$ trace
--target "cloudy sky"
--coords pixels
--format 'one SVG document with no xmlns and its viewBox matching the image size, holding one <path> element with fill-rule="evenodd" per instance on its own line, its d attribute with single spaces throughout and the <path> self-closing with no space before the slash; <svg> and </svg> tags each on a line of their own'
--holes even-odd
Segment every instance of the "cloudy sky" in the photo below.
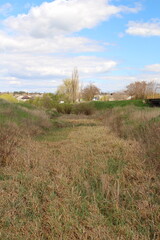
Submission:
<svg viewBox="0 0 160 240">
<path fill-rule="evenodd" d="M 124 89 L 126 85 L 137 80 L 144 80 L 149 81 L 154 80 L 160 83 L 160 0 L 53 0 L 0 0 L 0 91 L 8 91 L 23 90 L 27 91 L 54 92 L 63 79 L 70 77 L 74 68 L 78 68 L 80 79 L 84 86 L 88 83 L 94 83 L 104 91 L 109 91 L 111 92 Z"/>
</svg>

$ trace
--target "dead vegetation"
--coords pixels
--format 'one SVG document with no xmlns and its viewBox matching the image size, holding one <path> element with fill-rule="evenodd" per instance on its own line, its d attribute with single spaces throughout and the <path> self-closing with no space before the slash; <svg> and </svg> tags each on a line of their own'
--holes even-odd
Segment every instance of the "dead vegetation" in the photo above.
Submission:
<svg viewBox="0 0 160 240">
<path fill-rule="evenodd" d="M 22 137 L 22 133 L 19 128 L 15 123 L 10 123 L 12 122 L 5 124 L 0 126 L 0 164 L 1 167 L 8 165 L 10 165 L 13 160 L 14 162 L 17 155 L 17 150 L 18 148 L 21 144 Z"/>
<path fill-rule="evenodd" d="M 129 129 L 123 130 L 124 118 L 119 109 L 108 114 L 104 115 L 97 120 L 98 114 L 91 119 L 91 117 L 75 116 L 72 115 L 59 118 L 57 121 L 66 123 L 66 125 L 49 132 L 55 136 L 59 133 L 65 138 L 58 140 L 45 138 L 41 141 L 33 139 L 32 134 L 26 135 L 22 145 L 16 147 L 16 158 L 12 161 L 0 168 L 0 186 L 1 192 L 0 205 L 1 209 L 0 216 L 0 239 L 7 240 L 27 239 L 70 240 L 93 240 L 119 239 L 130 240 L 158 240 L 160 237 L 159 223 L 160 221 L 159 192 L 159 177 L 152 168 L 148 168 L 146 164 L 147 155 L 146 148 L 141 145 L 138 138 L 129 136 Z M 156 124 L 158 114 L 154 113 L 154 121 L 153 124 Z M 153 119 L 146 114 L 149 122 Z M 105 119 L 105 126 L 101 125 Z M 68 134 L 64 137 L 67 128 Z M 155 132 L 159 133 L 155 126 Z M 130 132 L 134 132 L 135 127 Z M 158 154 L 154 159 L 158 158 Z M 157 144 L 155 152 L 157 151 Z"/>
<path fill-rule="evenodd" d="M 153 170 L 157 170 L 159 173 L 160 167 L 160 110 L 159 108 L 155 108 L 151 109 L 150 108 L 144 109 L 138 109 L 133 107 L 131 108 L 117 108 L 107 111 L 102 117 L 103 120 L 105 125 L 109 126 L 111 130 L 115 132 L 118 136 L 123 138 L 126 139 L 132 139 L 138 141 L 140 145 L 144 150 L 145 151 L 144 160 L 149 166 Z"/>
</svg>

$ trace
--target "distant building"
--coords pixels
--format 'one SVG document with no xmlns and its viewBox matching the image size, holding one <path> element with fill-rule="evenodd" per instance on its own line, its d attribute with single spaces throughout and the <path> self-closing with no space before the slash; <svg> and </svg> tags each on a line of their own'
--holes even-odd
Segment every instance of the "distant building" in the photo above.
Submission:
<svg viewBox="0 0 160 240">
<path fill-rule="evenodd" d="M 128 100 L 132 99 L 132 97 L 128 95 L 124 92 L 117 92 L 115 93 L 102 93 L 98 95 L 95 95 L 93 99 L 91 100 L 94 101 L 115 101 Z"/>
<path fill-rule="evenodd" d="M 25 96 L 21 95 L 19 96 L 15 96 L 18 101 L 26 101 L 32 99 L 32 97 L 28 95 L 23 95 Z"/>
</svg>

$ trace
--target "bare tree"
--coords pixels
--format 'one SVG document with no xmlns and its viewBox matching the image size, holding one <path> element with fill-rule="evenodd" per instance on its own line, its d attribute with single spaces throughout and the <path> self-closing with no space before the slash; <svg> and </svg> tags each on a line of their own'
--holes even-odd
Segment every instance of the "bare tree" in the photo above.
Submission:
<svg viewBox="0 0 160 240">
<path fill-rule="evenodd" d="M 146 89 L 146 96 L 149 97 L 154 97 L 154 96 L 156 92 L 157 87 L 157 83 L 154 81 L 152 81 L 148 83 Z"/>
<path fill-rule="evenodd" d="M 93 84 L 89 84 L 89 85 L 85 87 L 82 91 L 82 96 L 84 100 L 88 100 L 88 101 L 92 100 L 94 96 L 100 94 L 100 89 L 94 85 Z"/>
<path fill-rule="evenodd" d="M 71 85 L 72 87 L 72 101 L 73 103 L 77 100 L 79 99 L 79 75 L 77 67 L 76 69 L 75 67 L 72 73 Z"/>
<path fill-rule="evenodd" d="M 131 96 L 136 99 L 144 99 L 146 95 L 147 83 L 144 81 L 140 82 L 138 81 L 133 83 L 132 83 L 127 86 L 127 93 Z"/>
</svg>

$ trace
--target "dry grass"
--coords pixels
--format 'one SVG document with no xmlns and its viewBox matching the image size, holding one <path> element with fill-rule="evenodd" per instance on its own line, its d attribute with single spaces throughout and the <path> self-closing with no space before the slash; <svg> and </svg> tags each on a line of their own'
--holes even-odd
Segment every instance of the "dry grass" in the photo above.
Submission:
<svg viewBox="0 0 160 240">
<path fill-rule="evenodd" d="M 1 193 L 0 204 L 1 208 L 0 219 L 0 225 L 1 229 L 0 238 L 4 240 L 27 240 L 31 239 L 52 240 L 104 240 L 108 239 L 143 240 L 157 240 L 160 238 L 159 223 L 158 187 L 159 187 L 158 178 L 152 171 L 147 170 L 144 161 L 144 151 L 136 140 L 125 140 L 118 137 L 108 129 L 102 126 L 81 126 L 72 129 L 67 139 L 59 142 L 38 142 L 28 137 L 21 148 L 19 148 L 19 154 L 15 162 L 11 162 L 11 165 L 0 169 L 0 183 Z"/>
<path fill-rule="evenodd" d="M 138 109 L 134 108 L 129 110 L 132 111 L 132 120 L 138 121 L 137 120 L 142 122 L 142 121 L 144 122 L 145 120 L 145 122 L 157 117 L 160 116 L 160 108 L 154 108 Z"/>
<path fill-rule="evenodd" d="M 19 108 L 26 112 L 30 114 L 32 117 L 35 117 L 35 119 L 33 118 L 32 122 L 31 124 L 31 120 L 30 118 L 26 119 L 29 123 L 30 124 L 37 126 L 40 128 L 44 128 L 47 129 L 51 127 L 52 125 L 50 121 L 49 117 L 44 110 L 33 109 L 32 111 L 32 109 L 28 109 L 24 107 L 21 107 Z"/>
<path fill-rule="evenodd" d="M 9 122 L 8 123 L 4 125 L 0 125 L 0 166 L 2 167 L 8 165 L 10 165 L 13 160 L 14 162 L 17 155 L 17 150 L 20 146 L 22 142 L 22 133 L 19 128 L 15 123 Z"/>
<path fill-rule="evenodd" d="M 132 139 L 138 141 L 140 145 L 144 150 L 145 152 L 144 159 L 151 169 L 159 171 L 160 169 L 160 109 L 158 108 L 136 109 L 138 108 L 115 108 L 115 109 L 108 111 L 102 117 L 103 120 L 105 125 L 109 126 L 111 130 L 115 132 L 118 136 L 127 139 Z"/>
</svg>

